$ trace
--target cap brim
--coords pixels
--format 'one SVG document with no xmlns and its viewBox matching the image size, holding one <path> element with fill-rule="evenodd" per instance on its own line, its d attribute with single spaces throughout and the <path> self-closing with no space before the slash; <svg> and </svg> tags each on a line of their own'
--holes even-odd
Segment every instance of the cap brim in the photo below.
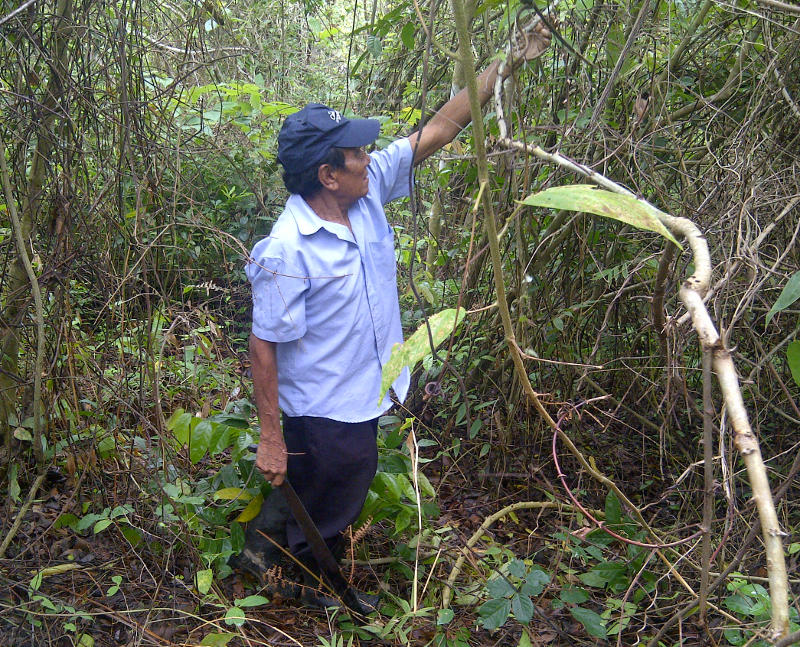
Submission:
<svg viewBox="0 0 800 647">
<path fill-rule="evenodd" d="M 380 132 L 380 121 L 373 119 L 350 119 L 345 126 L 338 130 L 334 145 L 338 147 L 347 148 L 355 148 L 368 145 L 376 140 Z"/>
</svg>

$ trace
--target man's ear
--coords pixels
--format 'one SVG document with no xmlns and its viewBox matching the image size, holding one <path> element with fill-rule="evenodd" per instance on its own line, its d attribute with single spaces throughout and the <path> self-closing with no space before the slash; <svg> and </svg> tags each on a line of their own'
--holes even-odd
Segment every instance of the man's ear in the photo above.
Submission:
<svg viewBox="0 0 800 647">
<path fill-rule="evenodd" d="M 335 171 L 330 164 L 322 164 L 318 170 L 318 180 L 323 187 L 334 192 L 338 187 L 338 181 L 336 178 Z"/>
</svg>

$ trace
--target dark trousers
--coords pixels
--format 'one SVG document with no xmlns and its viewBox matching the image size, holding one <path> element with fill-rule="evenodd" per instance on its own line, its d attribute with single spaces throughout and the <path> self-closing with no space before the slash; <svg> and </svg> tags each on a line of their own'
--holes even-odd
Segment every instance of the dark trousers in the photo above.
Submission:
<svg viewBox="0 0 800 647">
<path fill-rule="evenodd" d="M 345 423 L 317 417 L 284 417 L 283 432 L 288 454 L 288 477 L 315 524 L 333 552 L 341 545 L 341 533 L 358 518 L 377 468 L 377 419 L 359 423 Z M 287 522 L 287 536 L 290 552 L 304 562 L 313 558 L 302 530 L 291 515 Z"/>
</svg>

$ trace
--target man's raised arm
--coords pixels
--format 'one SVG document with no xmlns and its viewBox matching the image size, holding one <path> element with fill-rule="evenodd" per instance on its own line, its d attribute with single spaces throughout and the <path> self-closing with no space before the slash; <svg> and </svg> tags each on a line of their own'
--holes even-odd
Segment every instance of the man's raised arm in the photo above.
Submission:
<svg viewBox="0 0 800 647">
<path fill-rule="evenodd" d="M 468 90 L 464 88 L 444 105 L 424 126 L 421 132 L 415 132 L 408 136 L 414 155 L 414 164 L 418 164 L 445 145 L 452 141 L 471 120 Z M 525 50 L 515 55 L 512 61 L 514 67 L 538 57 L 547 49 L 550 43 L 550 32 L 541 23 L 529 36 Z M 492 94 L 500 63 L 494 60 L 477 78 L 480 104 L 483 106 Z M 511 72 L 506 66 L 506 75 Z"/>
</svg>

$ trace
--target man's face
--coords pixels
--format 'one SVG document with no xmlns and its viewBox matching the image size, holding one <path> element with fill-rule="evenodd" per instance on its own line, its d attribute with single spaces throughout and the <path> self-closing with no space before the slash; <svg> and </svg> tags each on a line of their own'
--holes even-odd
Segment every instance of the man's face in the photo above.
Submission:
<svg viewBox="0 0 800 647">
<path fill-rule="evenodd" d="M 367 194 L 369 186 L 367 167 L 370 162 L 370 156 L 361 148 L 344 148 L 345 164 L 343 168 L 333 170 L 339 185 L 337 194 L 353 203 Z"/>
</svg>

